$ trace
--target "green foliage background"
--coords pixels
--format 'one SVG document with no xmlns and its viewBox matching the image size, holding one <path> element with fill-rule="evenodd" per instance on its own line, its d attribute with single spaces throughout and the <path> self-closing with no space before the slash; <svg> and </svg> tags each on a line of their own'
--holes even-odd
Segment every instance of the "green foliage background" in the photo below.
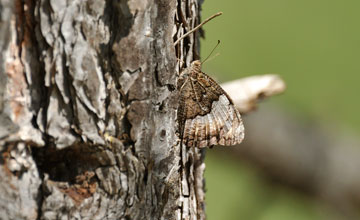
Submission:
<svg viewBox="0 0 360 220">
<path fill-rule="evenodd" d="M 203 5 L 202 18 L 204 19 L 221 10 L 224 14 L 204 26 L 206 36 L 202 43 L 202 57 L 206 57 L 216 44 L 217 40 L 221 40 L 221 44 L 216 51 L 221 55 L 206 63 L 203 68 L 204 72 L 215 77 L 220 82 L 256 74 L 274 73 L 278 74 L 286 81 L 288 89 L 284 95 L 273 98 L 269 101 L 282 106 L 305 120 L 314 121 L 346 131 L 360 131 L 360 107 L 357 96 L 360 92 L 360 64 L 359 60 L 360 56 L 360 1 L 356 0 L 337 1 L 333 0 L 256 0 L 246 1 L 242 0 L 214 1 L 206 0 Z M 252 219 L 270 220 L 303 219 L 339 219 L 329 208 L 320 206 L 310 199 L 294 193 L 290 190 L 281 189 L 263 182 L 262 178 L 251 168 L 218 155 L 210 150 L 206 158 L 207 204 L 208 219 Z"/>
</svg>

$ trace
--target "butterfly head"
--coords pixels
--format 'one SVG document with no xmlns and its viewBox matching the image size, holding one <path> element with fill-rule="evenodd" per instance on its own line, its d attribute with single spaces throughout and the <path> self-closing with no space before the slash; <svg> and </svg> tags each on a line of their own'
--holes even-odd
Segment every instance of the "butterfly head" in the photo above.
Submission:
<svg viewBox="0 0 360 220">
<path fill-rule="evenodd" d="M 192 76 L 193 75 L 198 75 L 196 74 L 201 73 L 201 66 L 202 64 L 200 60 L 196 60 L 192 62 L 190 67 L 191 71 Z"/>
</svg>

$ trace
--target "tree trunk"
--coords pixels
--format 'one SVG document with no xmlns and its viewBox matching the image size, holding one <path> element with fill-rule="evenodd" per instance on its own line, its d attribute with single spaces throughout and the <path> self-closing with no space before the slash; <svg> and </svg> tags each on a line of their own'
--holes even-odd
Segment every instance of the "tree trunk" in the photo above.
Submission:
<svg viewBox="0 0 360 220">
<path fill-rule="evenodd" d="M 198 33 L 192 34 L 174 48 L 174 41 L 199 23 L 199 3 L 195 0 L 182 1 L 150 0 L 129 0 L 107 1 L 99 0 L 77 1 L 33 0 L 0 0 L 0 44 L 1 48 L 0 63 L 0 219 L 204 219 L 203 160 L 203 151 L 179 146 L 176 117 L 177 99 L 176 80 L 180 70 L 198 57 L 199 45 Z"/>
</svg>

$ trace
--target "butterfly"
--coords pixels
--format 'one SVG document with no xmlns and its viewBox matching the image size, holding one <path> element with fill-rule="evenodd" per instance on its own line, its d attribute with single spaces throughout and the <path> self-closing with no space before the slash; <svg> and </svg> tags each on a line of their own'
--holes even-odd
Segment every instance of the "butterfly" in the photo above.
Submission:
<svg viewBox="0 0 360 220">
<path fill-rule="evenodd" d="M 244 138 L 244 128 L 240 113 L 239 113 L 228 94 L 210 77 L 201 71 L 201 62 L 195 59 L 188 68 L 184 69 L 180 74 L 178 81 L 177 87 L 179 94 L 179 104 L 177 112 L 177 116 L 179 127 L 180 138 L 182 143 L 189 147 L 195 147 L 202 148 L 215 145 L 235 145 L 241 143 Z"/>
</svg>

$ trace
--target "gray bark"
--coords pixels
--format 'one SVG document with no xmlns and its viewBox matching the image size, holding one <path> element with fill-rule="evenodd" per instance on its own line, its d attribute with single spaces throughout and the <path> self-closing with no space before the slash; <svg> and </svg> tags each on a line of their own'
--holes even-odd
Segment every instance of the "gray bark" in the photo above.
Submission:
<svg viewBox="0 0 360 220">
<path fill-rule="evenodd" d="M 199 23 L 199 3 L 195 1 L 135 0 L 105 1 L 101 0 L 71 1 L 40 0 L 36 1 L 0 0 L 0 178 L 0 219 L 204 219 L 203 162 L 203 152 L 179 146 L 176 118 L 177 103 L 175 90 L 177 75 L 182 68 L 198 57 L 199 41 L 196 33 L 186 38 L 175 48 L 172 42 Z"/>
</svg>

